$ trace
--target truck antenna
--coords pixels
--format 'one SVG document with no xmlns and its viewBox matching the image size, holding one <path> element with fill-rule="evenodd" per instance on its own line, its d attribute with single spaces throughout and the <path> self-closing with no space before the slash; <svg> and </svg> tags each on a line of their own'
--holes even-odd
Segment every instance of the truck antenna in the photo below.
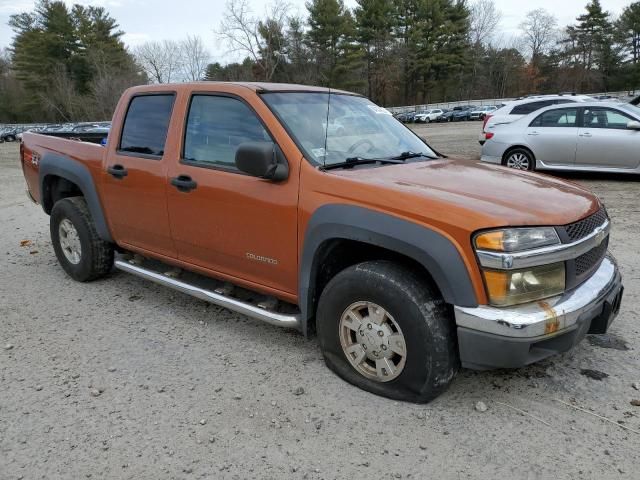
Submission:
<svg viewBox="0 0 640 480">
<path fill-rule="evenodd" d="M 331 90 L 329 86 L 328 90 L 327 103 L 327 111 L 325 127 L 325 133 L 324 152 L 324 156 L 323 163 L 326 167 L 327 149 L 328 130 L 329 128 L 329 118 L 330 100 Z"/>
</svg>

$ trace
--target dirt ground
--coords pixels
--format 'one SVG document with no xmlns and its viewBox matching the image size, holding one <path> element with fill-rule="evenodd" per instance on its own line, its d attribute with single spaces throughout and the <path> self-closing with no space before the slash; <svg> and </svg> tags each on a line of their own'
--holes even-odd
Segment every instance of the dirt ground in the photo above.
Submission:
<svg viewBox="0 0 640 480">
<path fill-rule="evenodd" d="M 89 285 L 72 282 L 58 266 L 49 239 L 47 216 L 27 199 L 16 144 L 3 144 L 0 153 L 0 479 L 164 479 L 193 478 L 424 479 L 640 479 L 640 408 L 629 403 L 640 398 L 640 242 L 640 179 L 629 177 L 566 176 L 589 187 L 604 199 L 614 223 L 610 245 L 623 270 L 626 294 L 620 314 L 606 337 L 590 337 L 572 351 L 520 370 L 485 372 L 462 370 L 447 392 L 427 406 L 399 403 L 374 396 L 342 382 L 324 366 L 316 341 L 247 318 L 119 272 Z M 478 123 L 416 127 L 441 152 L 479 158 Z M 483 413 L 474 407 L 481 400 L 488 408 Z"/>
</svg>

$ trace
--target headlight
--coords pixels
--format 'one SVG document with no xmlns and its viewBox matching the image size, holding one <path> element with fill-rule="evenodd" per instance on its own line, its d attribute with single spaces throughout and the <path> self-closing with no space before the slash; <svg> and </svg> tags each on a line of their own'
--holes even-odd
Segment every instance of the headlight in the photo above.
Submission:
<svg viewBox="0 0 640 480">
<path fill-rule="evenodd" d="M 548 246 L 562 244 L 554 227 L 527 227 L 525 228 L 512 228 L 483 232 L 475 236 L 474 243 L 477 250 L 492 252 L 506 256 L 503 260 L 502 269 L 485 266 L 482 271 L 490 304 L 496 306 L 509 306 L 543 299 L 563 293 L 565 286 L 565 266 L 563 262 L 556 263 L 519 269 L 511 269 L 512 257 L 516 253 Z"/>
<path fill-rule="evenodd" d="M 565 271 L 564 262 L 518 270 L 499 271 L 495 270 L 483 270 L 485 282 L 490 303 L 495 306 L 508 306 L 542 299 L 561 294 L 565 288 Z"/>
<path fill-rule="evenodd" d="M 546 246 L 560 244 L 560 240 L 554 227 L 538 227 L 536 228 L 515 228 L 491 231 L 482 233 L 476 236 L 475 240 L 475 244 L 478 249 L 511 252 L 526 250 Z"/>
</svg>

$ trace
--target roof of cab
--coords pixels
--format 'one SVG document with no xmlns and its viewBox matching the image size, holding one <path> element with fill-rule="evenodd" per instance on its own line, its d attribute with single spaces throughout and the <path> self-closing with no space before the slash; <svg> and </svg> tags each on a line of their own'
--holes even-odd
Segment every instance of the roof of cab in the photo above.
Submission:
<svg viewBox="0 0 640 480">
<path fill-rule="evenodd" d="M 174 83 L 135 86 L 131 90 L 138 92 L 147 90 L 148 91 L 173 90 L 188 89 L 196 86 L 201 87 L 205 85 L 213 87 L 217 85 L 223 85 L 243 87 L 247 88 L 256 92 L 296 92 L 335 93 L 353 95 L 360 95 L 355 93 L 331 88 L 307 85 L 283 83 L 255 82 L 228 82 L 208 81 L 204 82 Z"/>
</svg>

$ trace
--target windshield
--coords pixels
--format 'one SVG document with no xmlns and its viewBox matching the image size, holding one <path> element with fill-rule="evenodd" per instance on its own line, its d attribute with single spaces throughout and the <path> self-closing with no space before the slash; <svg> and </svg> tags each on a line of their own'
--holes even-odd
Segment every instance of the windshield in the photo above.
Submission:
<svg viewBox="0 0 640 480">
<path fill-rule="evenodd" d="M 387 110 L 376 105 L 366 98 L 349 95 L 317 92 L 262 93 L 264 100 L 277 115 L 302 149 L 309 160 L 325 166 L 341 163 L 351 158 L 390 158 L 409 152 L 435 158 L 437 156 L 423 141 L 392 116 Z"/>
</svg>

